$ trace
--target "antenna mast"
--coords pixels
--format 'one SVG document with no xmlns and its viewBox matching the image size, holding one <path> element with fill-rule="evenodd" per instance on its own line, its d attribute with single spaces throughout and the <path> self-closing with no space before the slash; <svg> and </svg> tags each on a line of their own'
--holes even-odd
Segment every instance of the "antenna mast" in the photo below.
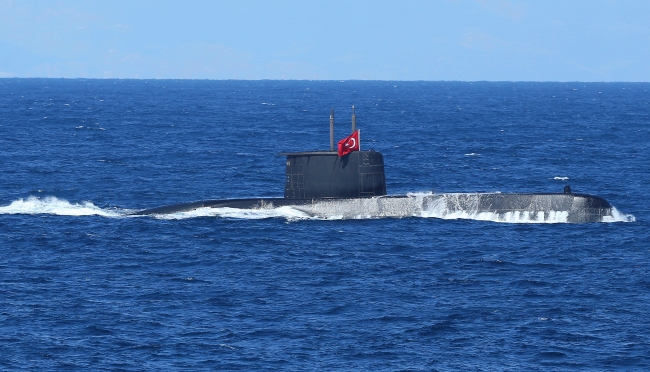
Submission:
<svg viewBox="0 0 650 372">
<path fill-rule="evenodd" d="M 334 110 L 332 107 L 330 115 L 330 151 L 334 151 Z"/>
</svg>

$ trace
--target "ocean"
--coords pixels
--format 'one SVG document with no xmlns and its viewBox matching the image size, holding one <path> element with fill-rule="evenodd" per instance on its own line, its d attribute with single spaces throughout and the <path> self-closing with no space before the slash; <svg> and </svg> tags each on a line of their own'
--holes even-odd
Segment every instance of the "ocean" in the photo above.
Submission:
<svg viewBox="0 0 650 372">
<path fill-rule="evenodd" d="M 647 196 L 650 179 L 650 83 L 426 82 L 378 81 L 265 81 L 0 79 L 0 370 L 384 370 L 388 371 L 579 370 L 650 370 L 650 203 Z M 434 192 L 560 192 L 568 183 L 574 191 L 602 196 L 616 208 L 617 216 L 612 222 L 579 224 L 455 216 L 417 215 L 406 218 L 372 218 L 360 213 L 354 218 L 313 218 L 287 208 L 252 210 L 215 209 L 158 216 L 128 216 L 130 212 L 169 204 L 206 199 L 277 197 L 283 196 L 285 159 L 278 153 L 329 149 L 329 110 L 334 107 L 337 140 L 350 134 L 351 106 L 355 106 L 362 147 L 384 153 L 388 194 L 424 194 Z"/>
</svg>

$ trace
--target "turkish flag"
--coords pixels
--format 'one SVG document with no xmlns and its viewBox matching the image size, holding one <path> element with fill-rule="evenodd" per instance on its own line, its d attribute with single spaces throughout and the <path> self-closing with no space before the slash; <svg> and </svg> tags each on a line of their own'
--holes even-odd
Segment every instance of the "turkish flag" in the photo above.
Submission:
<svg viewBox="0 0 650 372">
<path fill-rule="evenodd" d="M 352 134 L 344 139 L 340 140 L 338 143 L 338 156 L 343 156 L 348 154 L 354 151 L 360 151 L 359 137 L 360 131 L 358 130 Z"/>
</svg>

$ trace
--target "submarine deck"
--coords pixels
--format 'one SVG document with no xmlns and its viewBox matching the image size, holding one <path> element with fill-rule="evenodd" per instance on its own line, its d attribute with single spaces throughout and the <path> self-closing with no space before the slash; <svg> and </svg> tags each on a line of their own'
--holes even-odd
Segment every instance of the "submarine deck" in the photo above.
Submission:
<svg viewBox="0 0 650 372">
<path fill-rule="evenodd" d="M 143 210 L 133 213 L 133 215 L 167 214 L 190 211 L 201 208 L 259 209 L 291 206 L 311 216 L 328 216 L 335 215 L 352 216 L 362 214 L 377 217 L 406 217 L 437 208 L 441 208 L 450 213 L 456 212 L 479 213 L 487 212 L 501 214 L 517 212 L 546 215 L 557 212 L 567 212 L 567 222 L 600 222 L 604 216 L 611 215 L 612 206 L 604 199 L 596 195 L 572 193 L 512 193 L 508 194 L 498 193 L 442 193 L 440 194 L 392 195 L 367 198 L 311 198 L 307 199 L 263 198 L 207 200 L 176 204 Z"/>
</svg>

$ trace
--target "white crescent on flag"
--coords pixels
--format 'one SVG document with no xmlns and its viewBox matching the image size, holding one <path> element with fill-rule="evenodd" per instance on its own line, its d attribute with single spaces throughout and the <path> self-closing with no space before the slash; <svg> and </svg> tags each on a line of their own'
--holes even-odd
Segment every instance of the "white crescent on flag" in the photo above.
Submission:
<svg viewBox="0 0 650 372">
<path fill-rule="evenodd" d="M 360 151 L 359 130 L 358 130 L 353 133 L 347 137 L 343 139 L 338 142 L 338 156 L 344 156 L 352 152 L 356 151 Z"/>
</svg>

